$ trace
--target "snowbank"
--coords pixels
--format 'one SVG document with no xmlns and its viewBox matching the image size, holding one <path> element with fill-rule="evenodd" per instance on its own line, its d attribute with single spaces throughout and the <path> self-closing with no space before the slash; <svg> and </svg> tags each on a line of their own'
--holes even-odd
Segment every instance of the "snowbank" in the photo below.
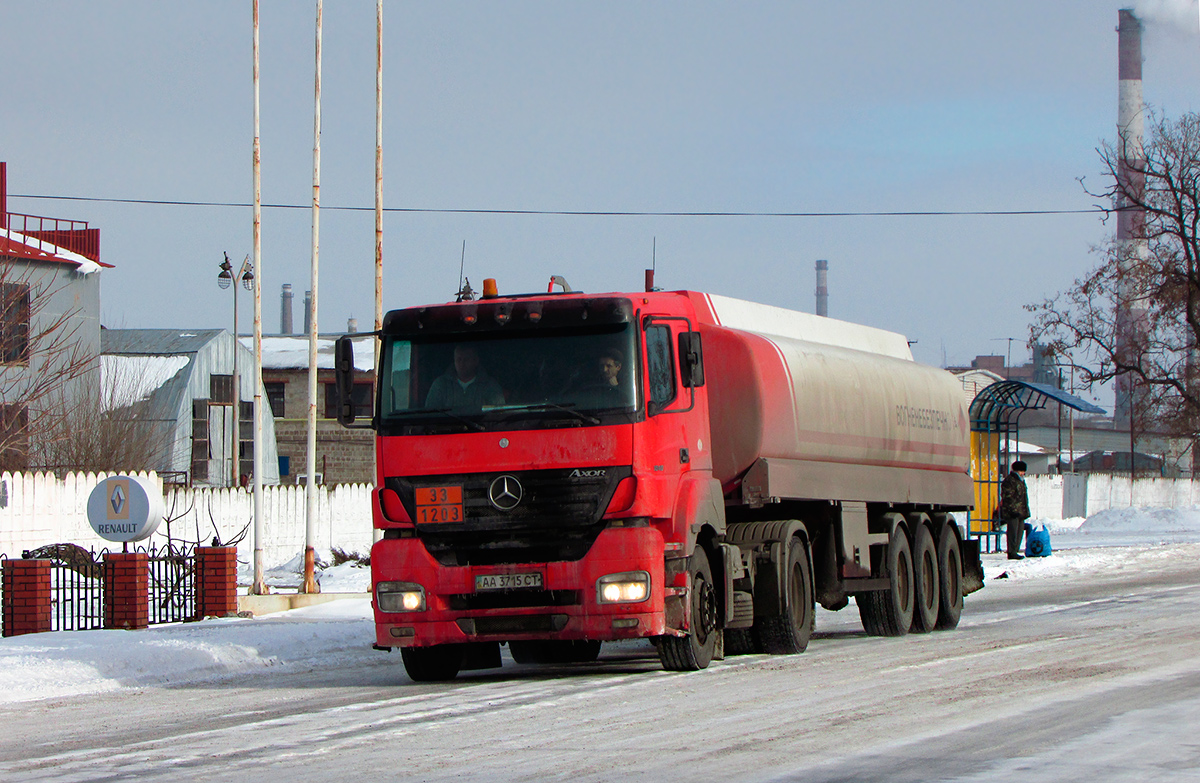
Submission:
<svg viewBox="0 0 1200 783">
<path fill-rule="evenodd" d="M 282 671 L 344 665 L 396 665 L 395 661 L 370 649 L 375 635 L 368 598 L 341 600 L 259 618 L 212 620 L 195 623 L 158 626 L 138 632 L 114 631 L 58 632 L 0 639 L 0 702 L 16 702 L 159 685 L 172 685 L 240 676 L 257 671 Z M 1200 507 L 1179 510 L 1129 509 L 1100 513 L 1086 520 L 1055 520 L 1051 526 L 1054 555 L 1009 562 L 1002 553 L 983 556 L 988 587 L 981 596 L 1003 597 L 1006 584 L 1037 579 L 1083 579 L 1153 570 L 1200 557 L 1200 543 L 1180 542 L 1162 543 L 1164 538 L 1190 538 L 1200 542 Z M 365 592 L 369 589 L 369 568 L 348 563 L 322 570 L 321 583 L 324 592 Z M 856 612 L 820 613 L 817 623 L 856 624 Z M 273 572 L 275 578 L 294 578 L 299 559 Z"/>
<path fill-rule="evenodd" d="M 262 670 L 297 666 L 334 666 L 378 656 L 369 646 L 374 634 L 369 598 L 337 601 L 257 619 L 215 619 L 194 623 L 158 626 L 138 632 L 118 631 L 57 632 L 6 638 L 0 645 L 0 702 L 22 701 L 221 678 Z"/>
</svg>

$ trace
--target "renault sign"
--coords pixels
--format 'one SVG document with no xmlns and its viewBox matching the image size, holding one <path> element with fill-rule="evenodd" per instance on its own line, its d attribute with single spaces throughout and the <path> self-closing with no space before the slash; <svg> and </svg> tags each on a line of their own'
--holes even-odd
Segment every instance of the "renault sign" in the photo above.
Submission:
<svg viewBox="0 0 1200 783">
<path fill-rule="evenodd" d="M 112 542 L 126 542 L 139 541 L 150 537 L 164 518 L 164 506 L 161 494 L 150 481 L 132 476 L 112 476 L 101 482 L 90 494 L 87 505 L 88 518 L 93 530 L 101 537 Z"/>
</svg>

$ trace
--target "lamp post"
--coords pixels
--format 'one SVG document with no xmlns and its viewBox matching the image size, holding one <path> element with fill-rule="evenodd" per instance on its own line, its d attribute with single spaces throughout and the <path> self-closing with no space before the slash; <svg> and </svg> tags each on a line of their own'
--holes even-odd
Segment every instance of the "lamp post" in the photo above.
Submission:
<svg viewBox="0 0 1200 783">
<path fill-rule="evenodd" d="M 239 283 L 248 290 L 252 290 L 254 277 L 253 267 L 247 254 L 239 270 L 235 273 L 227 252 L 225 252 L 223 262 L 219 265 L 220 271 L 217 278 L 218 286 L 223 289 L 232 288 L 233 294 L 233 359 L 232 382 L 232 409 L 231 486 L 236 488 L 239 484 L 240 448 L 240 380 L 238 368 L 238 321 L 237 292 Z"/>
</svg>

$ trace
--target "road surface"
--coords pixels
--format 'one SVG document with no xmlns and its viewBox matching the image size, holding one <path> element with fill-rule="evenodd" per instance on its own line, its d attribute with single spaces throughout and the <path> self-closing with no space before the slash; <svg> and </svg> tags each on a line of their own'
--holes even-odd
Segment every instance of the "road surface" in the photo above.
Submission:
<svg viewBox="0 0 1200 783">
<path fill-rule="evenodd" d="M 1200 567 L 1194 558 L 1173 558 L 1109 574 L 1070 575 L 1031 581 L 996 579 L 1005 562 L 988 559 L 989 586 L 969 598 L 958 630 L 886 640 L 864 636 L 855 609 L 819 614 L 817 635 L 802 656 L 733 656 L 697 673 L 663 673 L 649 646 L 608 646 L 596 664 L 568 667 L 505 666 L 502 670 L 465 673 L 453 684 L 409 684 L 397 653 L 380 653 L 338 670 L 266 672 L 183 686 L 118 690 L 113 693 L 5 705 L 0 712 L 0 779 L 60 781 L 363 780 L 634 781 L 991 781 L 1194 781 L 1200 770 L 1200 601 Z"/>
</svg>

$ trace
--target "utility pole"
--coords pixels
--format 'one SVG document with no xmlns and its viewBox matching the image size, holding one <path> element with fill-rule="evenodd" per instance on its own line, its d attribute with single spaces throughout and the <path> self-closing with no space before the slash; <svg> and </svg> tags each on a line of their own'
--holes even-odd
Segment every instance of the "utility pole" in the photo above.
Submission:
<svg viewBox="0 0 1200 783">
<path fill-rule="evenodd" d="M 249 592 L 254 595 L 267 594 L 263 572 L 263 470 L 262 329 L 261 304 L 261 172 L 259 70 L 259 0 L 253 0 L 253 152 L 253 265 L 258 272 L 254 280 L 254 372 L 255 382 L 253 412 L 254 419 L 253 446 L 253 580 Z"/>
<path fill-rule="evenodd" d="M 314 137 L 313 160 L 311 261 L 311 297 L 309 305 L 308 362 L 308 407 L 306 441 L 306 536 L 303 593 L 317 593 L 320 589 L 315 577 L 315 548 L 317 499 L 316 474 L 317 357 L 319 252 L 320 156 L 321 116 L 321 58 L 323 1 L 316 0 L 316 13 L 314 103 Z"/>
<path fill-rule="evenodd" d="M 381 365 L 381 339 L 379 335 L 382 327 L 383 309 L 382 299 L 383 269 L 382 243 L 383 239 L 383 211 L 382 128 L 383 17 L 383 0 L 377 0 L 376 7 L 377 36 L 376 99 L 375 195 L 375 329 L 374 348 L 375 386 L 377 394 L 379 387 L 379 369 Z M 382 534 L 381 530 L 373 529 L 373 541 L 379 541 Z M 374 440 L 376 450 L 378 443 Z"/>
</svg>

